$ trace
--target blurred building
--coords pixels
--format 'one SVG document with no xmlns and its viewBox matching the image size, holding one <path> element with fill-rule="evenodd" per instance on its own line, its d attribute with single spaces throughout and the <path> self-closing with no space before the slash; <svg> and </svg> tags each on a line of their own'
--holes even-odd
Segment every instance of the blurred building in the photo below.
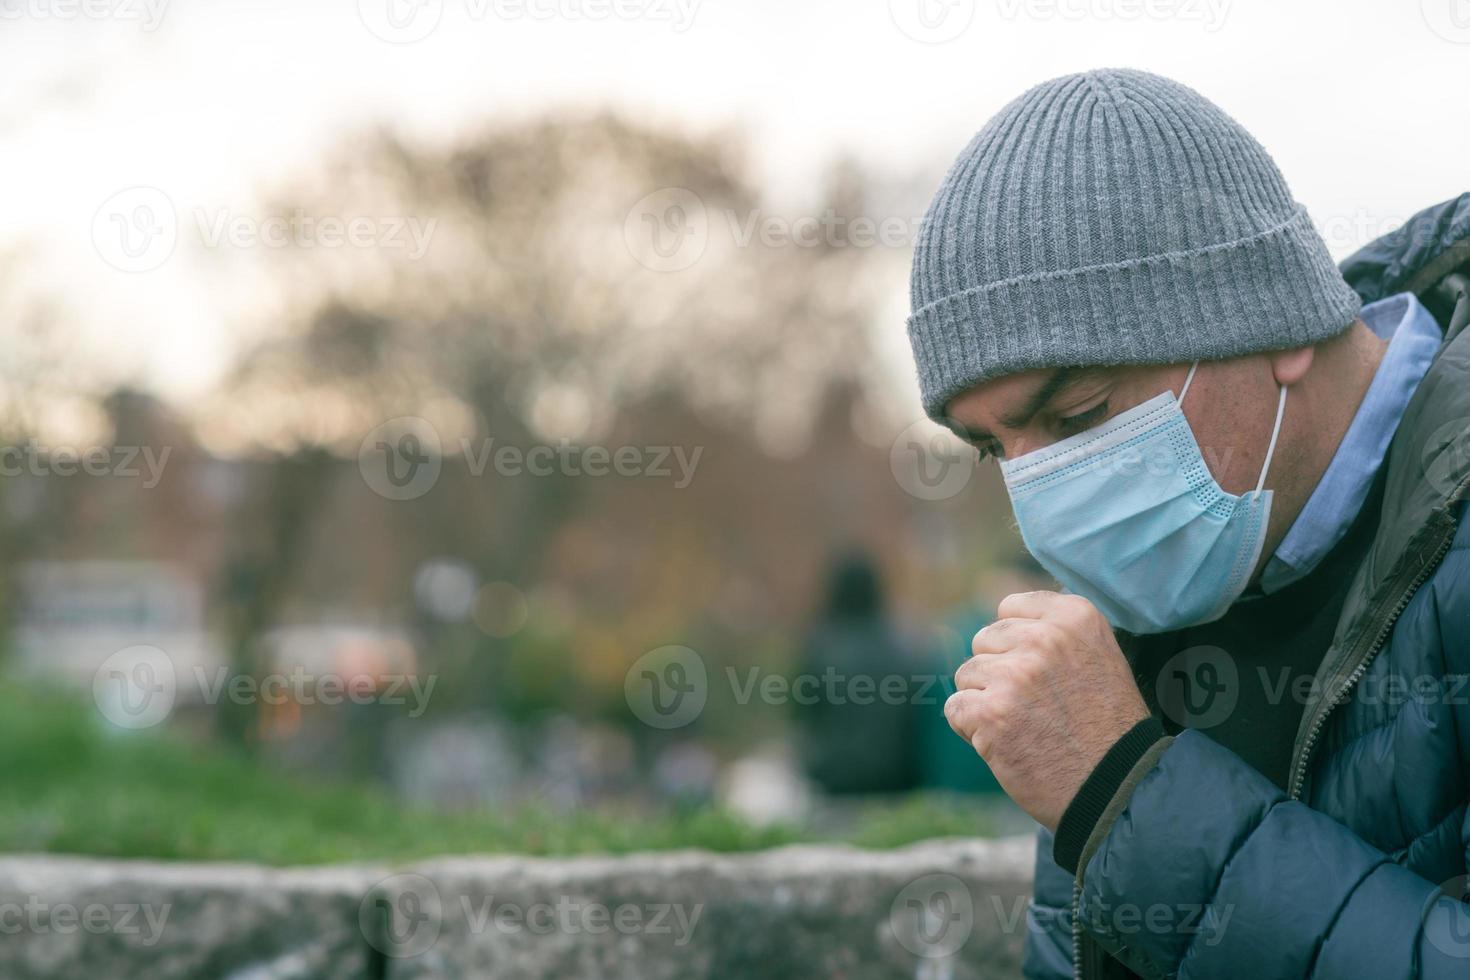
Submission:
<svg viewBox="0 0 1470 980">
<path fill-rule="evenodd" d="M 165 652 L 181 675 L 197 670 L 214 671 L 225 663 L 219 638 L 205 628 L 205 594 L 200 584 L 177 565 L 156 561 L 80 560 L 28 562 L 17 573 L 19 600 L 12 643 L 17 667 L 27 673 L 60 679 L 89 688 L 99 667 L 111 655 L 132 646 L 153 646 Z"/>
</svg>

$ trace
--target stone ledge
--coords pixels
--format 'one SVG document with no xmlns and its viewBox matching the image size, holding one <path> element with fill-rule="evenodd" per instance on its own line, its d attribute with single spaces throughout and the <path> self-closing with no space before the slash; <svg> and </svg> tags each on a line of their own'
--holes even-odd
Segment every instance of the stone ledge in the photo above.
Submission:
<svg viewBox="0 0 1470 980">
<path fill-rule="evenodd" d="M 362 896 L 383 874 L 366 868 L 334 867 L 278 870 L 247 865 L 110 861 L 58 856 L 0 857 L 0 926 L 8 932 L 0 942 L 0 976 L 22 980 L 41 978 L 92 980 L 99 977 L 202 978 L 361 978 L 369 975 L 370 954 L 356 925 Z"/>
<path fill-rule="evenodd" d="M 733 856 L 691 851 L 579 858 L 448 857 L 396 867 L 368 865 L 275 869 L 246 865 L 108 861 L 44 855 L 0 857 L 0 976 L 19 979 L 112 976 L 246 980 L 493 977 L 497 980 L 731 978 L 947 976 L 959 980 L 1018 976 L 1033 852 L 1030 837 L 924 843 L 893 851 L 865 851 L 843 846 L 801 846 Z"/>
</svg>

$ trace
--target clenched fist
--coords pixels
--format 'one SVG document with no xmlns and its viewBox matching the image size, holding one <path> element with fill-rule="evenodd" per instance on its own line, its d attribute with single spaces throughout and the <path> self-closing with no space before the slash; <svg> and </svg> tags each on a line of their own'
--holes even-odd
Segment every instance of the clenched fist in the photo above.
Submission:
<svg viewBox="0 0 1470 980">
<path fill-rule="evenodd" d="M 1079 596 L 1042 591 L 1009 595 L 998 605 L 998 619 L 975 634 L 971 657 L 956 673 L 957 691 L 946 700 L 945 713 L 953 729 L 980 754 L 1010 797 L 1037 821 L 1053 831 L 1078 789 L 1114 743 L 1149 714 L 1107 620 L 1089 601 Z"/>
</svg>

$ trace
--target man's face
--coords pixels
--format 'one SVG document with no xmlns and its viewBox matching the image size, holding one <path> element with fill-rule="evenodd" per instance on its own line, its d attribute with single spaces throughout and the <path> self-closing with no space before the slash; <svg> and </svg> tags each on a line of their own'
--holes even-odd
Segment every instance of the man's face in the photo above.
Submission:
<svg viewBox="0 0 1470 980">
<path fill-rule="evenodd" d="M 1091 428 L 1170 389 L 1178 397 L 1190 368 L 1186 365 L 1042 369 L 1001 377 L 963 393 L 948 404 L 948 414 L 958 432 L 984 454 L 1011 460 Z M 1268 356 L 1253 355 L 1220 361 L 1201 362 L 1182 407 L 1212 475 L 1225 491 L 1237 495 L 1254 489 L 1264 461 L 1280 392 Z M 1278 464 L 1289 445 L 1289 426 L 1284 422 L 1277 454 Z M 1267 487 L 1274 482 L 1268 473 Z"/>
</svg>

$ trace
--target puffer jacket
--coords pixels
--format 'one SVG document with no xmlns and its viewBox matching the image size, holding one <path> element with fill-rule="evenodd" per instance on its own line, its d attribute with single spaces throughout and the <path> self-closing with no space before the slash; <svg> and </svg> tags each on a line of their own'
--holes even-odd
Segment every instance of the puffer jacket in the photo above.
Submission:
<svg viewBox="0 0 1470 980">
<path fill-rule="evenodd" d="M 1343 263 L 1343 275 L 1367 302 L 1407 290 L 1420 295 L 1448 336 L 1406 411 L 1390 446 L 1380 522 L 1322 661 L 1296 738 L 1286 793 L 1206 735 L 1190 729 L 1156 743 L 1131 772 L 1089 839 L 1075 878 L 1053 862 L 1051 835 L 1039 837 L 1034 901 L 1028 914 L 1025 971 L 1028 978 L 1125 977 L 1251 980 L 1278 978 L 1470 978 L 1470 907 L 1463 898 L 1470 851 L 1470 526 L 1460 520 L 1470 488 L 1470 331 L 1462 331 L 1470 300 L 1455 310 L 1449 274 L 1470 265 L 1470 194 L 1428 210 Z"/>
</svg>

